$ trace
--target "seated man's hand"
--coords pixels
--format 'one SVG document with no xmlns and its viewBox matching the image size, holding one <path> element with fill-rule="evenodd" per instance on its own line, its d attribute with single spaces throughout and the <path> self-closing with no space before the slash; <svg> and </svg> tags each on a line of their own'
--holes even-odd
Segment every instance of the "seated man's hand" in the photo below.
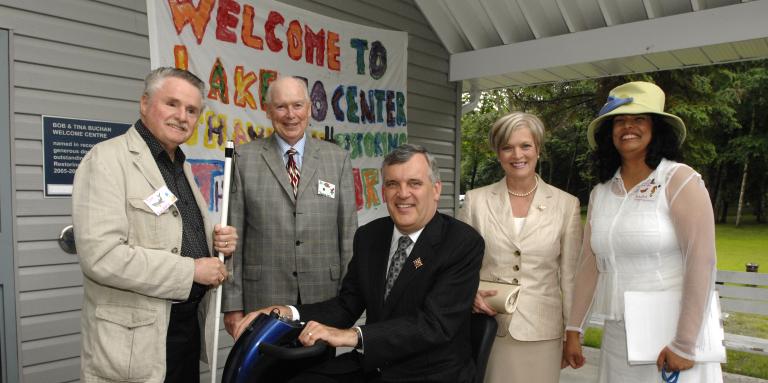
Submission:
<svg viewBox="0 0 768 383">
<path fill-rule="evenodd" d="M 222 227 L 219 223 L 214 226 L 213 241 L 214 250 L 222 253 L 226 257 L 230 256 L 235 250 L 237 246 L 238 235 L 235 228 L 231 226 L 226 226 Z"/>
<path fill-rule="evenodd" d="M 306 324 L 304 329 L 298 338 L 304 346 L 312 346 L 319 340 L 323 340 L 333 347 L 355 347 L 357 343 L 357 332 L 353 329 L 340 329 L 324 325 L 314 321 L 311 321 Z"/>
<path fill-rule="evenodd" d="M 237 327 L 244 317 L 244 311 L 233 311 L 231 312 L 226 312 L 224 315 L 224 322 L 225 328 L 228 334 L 234 338 L 235 338 L 235 331 Z"/>
<path fill-rule="evenodd" d="M 242 311 L 237 312 L 235 313 L 240 313 L 240 318 L 238 322 L 233 325 L 234 333 L 230 332 L 229 327 L 227 330 L 233 337 L 236 341 L 240 337 L 247 327 L 258 315 L 263 314 L 268 315 L 276 309 L 280 312 L 280 316 L 290 318 L 292 317 L 291 310 L 285 306 L 271 306 L 251 312 L 244 316 Z M 228 312 L 225 316 L 225 326 L 228 326 L 226 316 Z M 233 315 L 233 319 L 234 321 L 237 315 Z"/>
</svg>

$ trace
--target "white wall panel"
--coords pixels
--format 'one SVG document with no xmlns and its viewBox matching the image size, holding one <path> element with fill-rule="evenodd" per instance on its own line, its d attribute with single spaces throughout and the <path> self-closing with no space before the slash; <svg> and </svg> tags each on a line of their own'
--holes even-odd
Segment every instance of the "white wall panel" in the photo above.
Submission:
<svg viewBox="0 0 768 383">
<path fill-rule="evenodd" d="M 14 122 L 13 123 L 16 139 L 42 140 L 42 135 L 41 120 L 39 115 L 30 115 L 16 112 L 13 117 Z"/>
<path fill-rule="evenodd" d="M 120 53 L 141 57 L 147 57 L 149 46 L 146 34 L 142 35 L 131 33 L 94 25 L 77 22 L 61 18 L 53 14 L 45 14 L 32 12 L 4 6 L 5 0 L 3 0 L 2 9 L 0 13 L 0 21 L 5 27 L 12 28 L 18 36 L 25 36 L 48 40 L 61 43 L 79 45 L 111 52 Z M 49 1 L 37 0 L 28 0 L 24 2 L 49 4 Z M 90 3 L 86 0 L 79 0 L 81 2 Z"/>
<path fill-rule="evenodd" d="M 416 78 L 422 81 L 428 82 L 432 84 L 442 86 L 448 89 L 454 89 L 455 85 L 448 82 L 448 76 L 446 72 L 442 72 L 436 71 L 432 68 L 427 68 L 416 65 L 410 65 L 408 68 L 408 75 L 413 78 Z"/>
<path fill-rule="evenodd" d="M 425 68 L 429 68 L 435 71 L 443 73 L 448 73 L 449 67 L 449 62 L 447 59 L 443 59 L 420 52 L 409 49 L 408 56 L 408 61 L 409 67 L 413 65 L 419 66 Z"/>
<path fill-rule="evenodd" d="M 409 93 L 408 98 L 408 102 L 409 106 L 412 106 L 420 109 L 427 110 L 439 113 L 443 111 L 447 108 L 452 107 L 456 103 L 440 100 L 419 94 L 413 93 Z M 409 132 L 411 127 L 409 126 Z"/>
<path fill-rule="evenodd" d="M 42 150 L 41 141 L 27 140 L 17 139 L 14 144 L 16 155 L 16 165 L 43 165 L 42 154 Z"/>
<path fill-rule="evenodd" d="M 76 381 L 80 375 L 80 357 L 60 360 L 45 363 L 23 367 L 22 372 L 25 383 L 41 383 L 64 382 Z"/>
<path fill-rule="evenodd" d="M 20 165 L 15 166 L 15 185 L 16 190 L 42 190 L 42 181 L 43 175 L 42 170 L 42 166 L 31 165 L 31 166 Z"/>
<path fill-rule="evenodd" d="M 132 123 L 138 118 L 139 105 L 138 101 L 132 102 L 108 99 L 98 97 L 78 95 L 22 88 L 17 87 L 15 91 L 16 111 L 20 113 L 42 115 L 50 115 L 66 117 L 72 117 L 110 121 Z"/>
<path fill-rule="evenodd" d="M 62 216 L 69 216 L 71 213 L 71 203 L 69 198 L 43 198 L 43 193 L 41 189 L 40 191 L 17 191 L 16 196 L 16 212 L 18 217 L 27 216 L 49 216 L 53 215 Z"/>
<path fill-rule="evenodd" d="M 414 126 L 414 133 L 409 134 L 412 137 L 427 138 L 440 140 L 443 141 L 451 141 L 455 140 L 456 135 L 456 131 L 452 129 L 444 128 L 421 123 L 409 123 L 409 127 Z"/>
<path fill-rule="evenodd" d="M 18 62 L 39 63 L 60 68 L 72 69 L 89 73 L 96 73 L 143 80 L 150 65 L 149 57 L 137 57 L 85 47 L 79 45 L 65 44 L 44 40 L 32 37 L 20 36 L 16 38 L 15 57 Z"/>
<path fill-rule="evenodd" d="M 69 287 L 81 286 L 83 282 L 82 272 L 78 263 L 72 263 L 68 264 L 64 264 L 35 267 L 26 267 L 21 269 L 18 276 L 19 282 L 19 291 L 22 292 Z"/>
<path fill-rule="evenodd" d="M 143 89 L 143 79 L 134 79 L 84 72 L 80 70 L 62 69 L 49 66 L 23 63 L 17 63 L 15 70 L 15 86 L 22 88 L 55 92 L 67 94 L 95 97 L 106 99 L 133 102 L 141 96 Z"/>
<path fill-rule="evenodd" d="M 16 238 L 18 242 L 26 241 L 47 240 L 53 240 L 57 239 L 63 227 L 71 224 L 71 217 L 63 216 L 18 216 L 16 218 L 17 234 Z"/>
<path fill-rule="evenodd" d="M 132 12 L 109 5 L 91 1 L 73 0 L 40 1 L 20 0 L 3 0 L 4 5 L 36 14 L 50 15 L 59 18 L 78 22 L 84 24 L 88 24 L 147 36 L 147 19 L 143 7 Z"/>
<path fill-rule="evenodd" d="M 33 365 L 66 358 L 79 357 L 80 333 L 69 335 L 24 342 L 22 346 L 22 361 L 23 365 Z"/>
<path fill-rule="evenodd" d="M 92 0 L 96 3 L 101 3 L 108 4 L 142 13 L 146 11 L 145 3 L 143 1 L 133 0 Z"/>
<path fill-rule="evenodd" d="M 442 85 L 438 85 L 422 81 L 420 79 L 410 78 L 407 82 L 407 91 L 409 96 L 415 94 L 426 96 L 438 100 L 448 102 L 454 105 L 456 96 L 455 89 L 449 88 Z M 447 109 L 441 109 L 442 112 Z"/>
<path fill-rule="evenodd" d="M 19 300 L 21 304 L 21 310 L 20 314 L 22 317 L 77 310 L 81 308 L 83 297 L 83 291 L 82 287 L 70 287 L 51 290 L 45 290 L 22 293 L 19 294 Z"/>
<path fill-rule="evenodd" d="M 60 248 L 57 240 L 46 240 L 19 242 L 17 246 L 18 263 L 19 267 L 25 267 L 51 265 L 72 263 L 79 264 L 79 259 L 77 255 L 64 253 Z"/>
<path fill-rule="evenodd" d="M 21 337 L 23 341 L 41 339 L 64 335 L 75 334 L 80 333 L 80 320 L 81 310 L 74 311 L 34 316 L 23 318 L 20 324 Z"/>
<path fill-rule="evenodd" d="M 437 113 L 415 108 L 411 105 L 409 105 L 408 115 L 409 127 L 413 122 L 429 124 L 450 128 L 454 127 L 456 123 L 456 116 Z M 416 132 L 412 132 L 409 128 L 409 134 L 416 134 Z"/>
</svg>

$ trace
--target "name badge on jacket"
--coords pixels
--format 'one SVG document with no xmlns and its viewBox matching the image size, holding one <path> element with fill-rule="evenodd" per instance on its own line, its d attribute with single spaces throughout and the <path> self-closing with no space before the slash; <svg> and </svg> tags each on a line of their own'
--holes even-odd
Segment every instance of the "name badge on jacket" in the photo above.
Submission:
<svg viewBox="0 0 768 383">
<path fill-rule="evenodd" d="M 335 185 L 331 183 L 322 180 L 318 180 L 318 194 L 321 195 L 331 198 L 335 198 Z"/>
<path fill-rule="evenodd" d="M 162 214 L 171 206 L 177 201 L 177 197 L 170 191 L 166 185 L 164 185 L 161 187 L 144 200 L 145 204 L 158 216 Z"/>
</svg>

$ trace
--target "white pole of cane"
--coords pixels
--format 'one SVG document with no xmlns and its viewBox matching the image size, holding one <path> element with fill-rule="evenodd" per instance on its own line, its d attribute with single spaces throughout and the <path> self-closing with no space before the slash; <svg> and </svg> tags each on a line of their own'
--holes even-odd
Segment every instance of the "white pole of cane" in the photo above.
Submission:
<svg viewBox="0 0 768 383">
<path fill-rule="evenodd" d="M 221 214 L 221 219 L 220 223 L 222 227 L 227 226 L 228 211 L 232 169 L 232 164 L 234 153 L 234 142 L 230 140 L 226 142 L 225 155 L 223 194 Z M 221 312 L 222 289 L 220 285 L 216 290 L 215 312 L 214 331 L 212 360 L 209 361 L 211 377 L 211 383 L 216 383 L 217 373 L 217 367 L 219 332 L 219 324 L 221 319 L 220 310 Z M 219 252 L 218 257 L 220 261 L 224 262 L 224 257 L 223 253 Z"/>
</svg>

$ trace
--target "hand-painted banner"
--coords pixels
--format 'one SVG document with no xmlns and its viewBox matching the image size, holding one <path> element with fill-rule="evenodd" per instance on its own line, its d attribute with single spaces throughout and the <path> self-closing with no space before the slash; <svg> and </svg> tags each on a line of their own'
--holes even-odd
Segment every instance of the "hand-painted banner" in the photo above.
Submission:
<svg viewBox="0 0 768 383">
<path fill-rule="evenodd" d="M 254 0 L 147 0 L 151 67 L 172 66 L 189 70 L 207 82 L 206 109 L 198 122 L 195 133 L 184 147 L 194 170 L 199 186 L 209 201 L 209 210 L 218 216 L 223 178 L 223 152 L 225 140 L 232 139 L 237 145 L 274 133 L 264 111 L 264 95 L 269 84 L 280 76 L 296 76 L 306 79 L 311 99 L 311 114 L 308 132 L 315 138 L 331 140 L 350 152 L 354 169 L 357 207 L 360 225 L 387 213 L 382 200 L 379 169 L 383 156 L 407 140 L 406 92 L 407 33 L 373 28 L 329 18 L 273 1 Z"/>
</svg>

